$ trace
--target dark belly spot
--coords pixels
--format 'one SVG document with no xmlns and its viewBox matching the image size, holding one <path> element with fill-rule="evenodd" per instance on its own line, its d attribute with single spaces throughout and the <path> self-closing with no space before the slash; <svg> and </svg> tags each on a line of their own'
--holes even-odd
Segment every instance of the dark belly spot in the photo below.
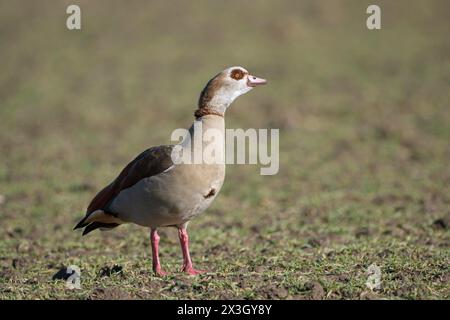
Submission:
<svg viewBox="0 0 450 320">
<path fill-rule="evenodd" d="M 213 188 L 212 187 L 208 194 L 204 196 L 205 199 L 209 198 L 215 195 L 216 194 L 216 190 Z"/>
</svg>

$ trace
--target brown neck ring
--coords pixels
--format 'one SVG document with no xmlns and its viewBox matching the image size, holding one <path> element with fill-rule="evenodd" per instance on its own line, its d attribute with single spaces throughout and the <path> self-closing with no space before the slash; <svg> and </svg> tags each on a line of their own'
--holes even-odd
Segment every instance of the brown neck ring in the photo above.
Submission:
<svg viewBox="0 0 450 320">
<path fill-rule="evenodd" d="M 197 109 L 194 114 L 195 118 L 198 119 L 206 115 L 215 115 L 219 116 L 224 117 L 224 114 L 220 112 L 207 107 L 203 107 Z"/>
</svg>

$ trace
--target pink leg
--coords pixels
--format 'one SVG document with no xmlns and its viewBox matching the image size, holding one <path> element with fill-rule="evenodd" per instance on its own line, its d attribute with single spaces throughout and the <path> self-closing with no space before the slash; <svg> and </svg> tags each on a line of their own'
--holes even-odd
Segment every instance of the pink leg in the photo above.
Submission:
<svg viewBox="0 0 450 320">
<path fill-rule="evenodd" d="M 160 238 L 158 234 L 156 229 L 151 229 L 151 237 L 152 253 L 152 257 L 153 271 L 154 271 L 156 275 L 163 276 L 168 274 L 162 270 L 161 271 L 161 267 L 159 257 L 159 242 Z"/>
<path fill-rule="evenodd" d="M 190 275 L 197 275 L 206 271 L 201 270 L 197 270 L 193 268 L 192 259 L 191 261 L 189 250 L 189 245 L 188 247 L 189 242 L 187 230 L 184 228 L 179 228 L 178 231 L 183 257 L 183 266 L 182 271 Z"/>
</svg>

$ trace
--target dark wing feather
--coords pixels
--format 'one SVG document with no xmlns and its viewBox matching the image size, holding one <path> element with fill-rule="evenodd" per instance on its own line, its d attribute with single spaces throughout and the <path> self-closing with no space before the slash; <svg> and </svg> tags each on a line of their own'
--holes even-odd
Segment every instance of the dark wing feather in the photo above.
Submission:
<svg viewBox="0 0 450 320">
<path fill-rule="evenodd" d="M 91 213 L 97 210 L 103 210 L 118 193 L 123 190 L 132 186 L 143 179 L 163 172 L 173 165 L 171 158 L 171 153 L 174 146 L 168 145 L 161 146 L 153 147 L 143 152 L 125 167 L 116 179 L 110 184 L 99 192 L 93 199 L 89 205 L 86 213 L 87 217 Z"/>
<path fill-rule="evenodd" d="M 86 227 L 83 231 L 82 236 L 86 235 L 91 232 L 99 228 L 110 229 L 111 229 L 116 227 L 120 225 L 116 223 L 109 223 L 93 222 L 86 226 Z"/>
</svg>

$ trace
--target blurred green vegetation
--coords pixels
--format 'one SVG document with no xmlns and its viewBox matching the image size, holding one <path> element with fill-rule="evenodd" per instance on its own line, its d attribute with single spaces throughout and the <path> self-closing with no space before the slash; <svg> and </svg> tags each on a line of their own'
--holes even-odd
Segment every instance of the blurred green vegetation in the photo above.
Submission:
<svg viewBox="0 0 450 320">
<path fill-rule="evenodd" d="M 51 298 L 209 298 L 338 299 L 379 298 L 424 299 L 449 298 L 450 142 L 450 5 L 449 1 L 330 1 L 75 1 L 82 9 L 82 31 L 70 31 L 65 28 L 66 8 L 72 1 L 0 1 L 0 197 L 0 299 Z M 194 263 L 212 272 L 193 279 L 179 274 L 180 254 L 174 230 L 162 231 L 162 264 L 174 275 L 159 279 L 150 273 L 148 230 L 133 225 L 122 226 L 111 233 L 96 233 L 84 238 L 71 230 L 96 192 L 115 177 L 134 156 L 149 146 L 168 143 L 172 129 L 190 126 L 199 93 L 208 79 L 224 68 L 240 64 L 259 76 L 269 79 L 269 84 L 238 99 L 227 113 L 227 128 L 280 128 L 280 174 L 260 177 L 258 166 L 228 166 L 224 188 L 212 207 L 190 225 Z M 51 280 L 60 267 L 76 264 L 82 268 L 82 290 L 69 291 L 62 281 Z M 365 25 L 367 5 L 378 4 L 382 10 L 382 30 L 370 32 Z M 382 289 L 372 292 L 365 287 L 367 267 L 375 262 L 382 269 Z M 108 277 L 99 276 L 103 267 L 122 266 L 122 273 Z"/>
</svg>

